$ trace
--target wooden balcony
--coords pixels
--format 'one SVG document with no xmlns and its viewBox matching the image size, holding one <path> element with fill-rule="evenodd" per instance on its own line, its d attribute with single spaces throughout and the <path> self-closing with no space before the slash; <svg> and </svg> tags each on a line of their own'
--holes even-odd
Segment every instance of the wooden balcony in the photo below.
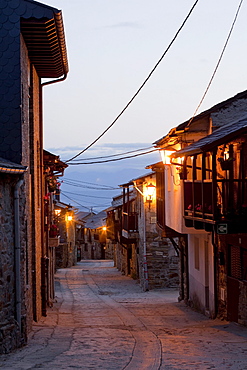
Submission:
<svg viewBox="0 0 247 370">
<path fill-rule="evenodd" d="M 137 213 L 133 212 L 129 213 L 125 212 L 123 212 L 122 223 L 122 236 L 127 239 L 135 239 L 137 238 L 139 234 L 138 229 L 138 217 Z"/>
<path fill-rule="evenodd" d="M 216 187 L 212 180 L 196 181 L 184 181 L 184 211 L 185 227 L 192 227 L 199 230 L 211 231 L 215 230 L 218 234 L 231 233 L 240 233 L 247 232 L 247 204 L 246 206 L 242 204 L 242 199 L 243 189 L 246 188 L 246 180 L 232 179 L 216 179 Z"/>
</svg>

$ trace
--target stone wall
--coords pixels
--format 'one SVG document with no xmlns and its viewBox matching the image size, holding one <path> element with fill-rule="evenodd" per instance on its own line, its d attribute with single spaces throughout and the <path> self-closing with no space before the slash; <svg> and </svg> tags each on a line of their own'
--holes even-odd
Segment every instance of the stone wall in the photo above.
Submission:
<svg viewBox="0 0 247 370">
<path fill-rule="evenodd" d="M 30 305 L 30 288 L 27 279 L 28 274 L 26 269 L 28 265 L 26 250 L 25 246 L 27 241 L 26 235 L 25 210 L 25 198 L 20 190 L 20 215 L 21 249 L 21 263 L 20 267 L 21 279 L 21 315 L 22 327 L 20 328 L 16 320 L 16 301 L 15 262 L 15 247 L 14 232 L 15 228 L 14 213 L 14 187 L 18 179 L 14 176 L 0 174 L 0 222 L 1 226 L 0 233 L 0 354 L 9 352 L 19 347 L 26 342 L 28 332 L 29 332 L 31 323 L 30 316 L 28 309 Z"/>
<path fill-rule="evenodd" d="M 147 261 L 148 271 L 149 289 L 158 288 L 178 288 L 179 282 L 178 267 L 179 261 L 179 257 L 174 254 L 174 248 L 172 244 L 169 239 L 157 237 L 157 235 L 150 235 L 147 239 Z"/>
<path fill-rule="evenodd" d="M 150 204 L 143 202 L 143 196 L 137 193 L 137 210 L 138 214 L 139 236 L 137 243 L 139 270 L 140 284 L 145 290 L 145 280 L 146 280 L 144 272 L 145 264 L 145 258 L 144 254 L 145 252 L 144 244 L 146 244 L 147 271 L 148 275 L 148 289 L 161 288 L 179 288 L 179 259 L 171 242 L 168 238 L 161 237 L 156 222 L 156 202 L 154 201 Z"/>
<path fill-rule="evenodd" d="M 37 295 L 33 285 L 35 279 L 35 275 L 33 272 L 33 252 L 32 248 L 33 240 L 32 232 L 33 228 L 31 214 L 32 216 L 32 205 L 31 201 L 32 193 L 30 185 L 30 126 L 29 105 L 30 63 L 26 46 L 22 37 L 20 37 L 21 83 L 22 96 L 21 111 L 22 122 L 21 123 L 21 134 L 22 138 L 21 149 L 22 165 L 27 166 L 27 171 L 24 175 L 24 183 L 20 193 L 24 197 L 22 208 L 21 220 L 22 228 L 21 240 L 22 246 L 22 258 L 24 268 L 21 275 L 25 294 L 25 308 L 23 314 L 26 319 L 27 333 L 31 331 L 34 315 L 34 310 L 33 297 Z"/>
<path fill-rule="evenodd" d="M 42 194 L 41 138 L 40 135 L 40 104 L 40 81 L 34 67 L 31 68 L 27 49 L 23 38 L 21 38 L 21 74 L 22 96 L 22 164 L 28 167 L 28 172 L 25 176 L 25 189 L 27 200 L 27 211 L 29 215 L 28 220 L 29 227 L 27 228 L 28 238 L 28 245 L 27 249 L 31 256 L 33 265 L 28 267 L 33 270 L 32 279 L 33 302 L 32 306 L 33 314 L 33 319 L 37 321 L 42 317 L 41 275 L 41 269 L 42 247 L 43 243 L 42 236 L 42 215 L 41 211 L 43 199 Z"/>
<path fill-rule="evenodd" d="M 247 326 L 247 281 L 241 281 L 240 283 L 239 281 L 240 292 L 238 310 L 238 323 L 242 325 Z"/>
<path fill-rule="evenodd" d="M 114 244 L 112 240 L 111 239 L 107 239 L 106 241 L 105 252 L 105 259 L 112 259 L 113 261 L 114 257 Z"/>
<path fill-rule="evenodd" d="M 127 249 L 123 247 L 120 243 L 115 243 L 114 246 L 114 266 L 125 275 L 129 275 L 127 273 Z"/>
<path fill-rule="evenodd" d="M 68 266 L 68 259 L 69 261 L 68 252 L 68 243 L 60 243 L 55 249 L 55 255 L 56 265 L 56 269 L 63 268 L 67 268 Z"/>
</svg>

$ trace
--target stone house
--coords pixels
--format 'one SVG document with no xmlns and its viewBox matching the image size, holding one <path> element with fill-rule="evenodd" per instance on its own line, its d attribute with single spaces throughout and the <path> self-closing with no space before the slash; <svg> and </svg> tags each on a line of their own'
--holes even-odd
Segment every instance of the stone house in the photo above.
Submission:
<svg viewBox="0 0 247 370">
<path fill-rule="evenodd" d="M 247 155 L 247 116 L 239 121 L 229 123 L 218 129 L 210 135 L 173 154 L 174 159 L 183 156 L 185 160 L 184 164 L 187 178 L 184 182 L 184 219 L 188 227 L 210 232 L 214 249 L 214 260 L 211 269 L 214 274 L 215 288 L 215 306 L 218 316 L 247 326 L 247 237 L 246 233 L 247 219 L 247 165 L 246 161 Z M 200 254 L 204 252 L 199 246 L 198 251 L 194 253 L 194 259 L 198 261 L 197 270 L 202 270 Z M 202 300 L 198 294 L 199 308 L 203 310 Z M 200 208 L 195 206 L 199 204 Z"/>
<path fill-rule="evenodd" d="M 128 189 L 127 194 L 124 187 L 123 189 L 123 193 L 113 198 L 112 204 L 112 208 L 108 209 L 107 216 L 107 239 L 109 247 L 113 250 L 114 265 L 125 275 L 129 275 L 133 278 L 139 278 L 139 273 L 137 260 L 135 240 L 136 242 L 136 233 L 138 228 L 137 221 L 137 215 L 135 207 L 136 193 L 132 190 Z M 129 216 L 127 219 L 126 214 L 127 208 L 128 207 Z M 128 232 L 131 232 L 133 237 L 130 238 Z"/>
<path fill-rule="evenodd" d="M 228 140 L 228 136 L 224 134 L 224 130 L 228 131 L 232 125 L 247 116 L 247 90 L 229 99 L 218 104 L 174 128 L 164 137 L 154 143 L 160 150 L 164 167 L 164 174 L 162 180 L 164 189 L 163 194 L 163 207 L 159 216 L 165 226 L 177 232 L 179 236 L 178 246 L 180 253 L 180 299 L 184 299 L 188 304 L 212 318 L 221 315 L 230 317 L 222 307 L 226 306 L 227 287 L 222 285 L 222 281 L 230 281 L 231 276 L 227 276 L 227 267 L 223 268 L 219 259 L 224 259 L 229 264 L 229 251 L 226 258 L 226 252 L 219 254 L 220 247 L 217 229 L 218 217 L 227 203 L 236 204 L 235 198 L 241 199 L 233 191 L 229 191 L 229 183 L 232 183 L 232 188 L 237 187 L 239 192 L 244 192 L 244 184 L 237 185 L 241 176 L 239 170 L 239 160 L 233 161 L 237 172 L 221 172 L 219 165 L 220 158 L 233 155 L 231 144 Z M 223 140 L 220 147 L 218 139 L 214 141 L 215 135 L 222 135 Z M 220 283 L 219 271 L 224 270 L 224 277 Z M 212 145 L 209 150 L 206 143 L 212 141 Z M 221 148 L 222 157 L 219 156 L 219 148 Z M 225 155 L 222 148 L 228 148 Z M 205 150 L 199 149 L 201 144 Z M 244 297 L 241 293 L 239 301 Z M 197 149 L 193 153 L 193 147 Z M 228 178 L 231 173 L 232 179 Z"/>
<path fill-rule="evenodd" d="M 42 294 L 43 298 L 42 311 L 44 317 L 46 314 L 47 306 L 52 306 L 55 295 L 54 279 L 56 264 L 56 255 L 55 251 L 59 244 L 60 238 L 58 231 L 58 227 L 56 223 L 57 219 L 57 215 L 55 212 L 55 204 L 60 198 L 60 177 L 64 175 L 64 170 L 69 166 L 61 161 L 59 157 L 43 149 L 43 160 L 44 194 L 44 248 L 45 254 L 42 260 L 43 277 L 42 286 Z"/>
<path fill-rule="evenodd" d="M 77 260 L 76 232 L 76 223 L 75 216 L 77 209 L 70 205 L 63 202 L 56 200 L 54 206 L 54 210 L 55 216 L 54 221 L 55 231 L 58 236 L 58 241 L 57 245 L 55 249 L 56 259 L 56 269 L 61 268 L 67 268 L 72 266 L 76 264 Z"/>
<path fill-rule="evenodd" d="M 178 256 L 174 248 L 174 242 L 169 238 L 163 236 L 157 226 L 157 200 L 156 193 L 157 189 L 156 182 L 156 173 L 152 172 L 141 177 L 134 179 L 127 183 L 120 185 L 123 189 L 123 193 L 121 197 L 115 197 L 112 203 L 112 207 L 115 211 L 114 221 L 116 230 L 115 235 L 114 256 L 115 264 L 123 273 L 139 280 L 143 290 L 158 288 L 170 287 L 174 288 L 178 287 Z M 111 209 L 112 216 L 114 214 Z"/>
<path fill-rule="evenodd" d="M 44 278 L 44 270 L 42 266 L 42 259 L 46 257 L 44 235 L 44 209 L 43 200 L 44 192 L 43 169 L 42 94 L 43 78 L 51 78 L 55 82 L 65 78 L 68 72 L 68 66 L 62 16 L 61 11 L 32 0 L 4 1 L 0 0 L 0 21 L 1 25 L 0 34 L 1 39 L 0 48 L 0 82 L 1 88 L 0 111 L 0 156 L 3 160 L 14 163 L 13 170 L 17 166 L 27 169 L 22 173 L 23 179 L 20 196 L 21 210 L 19 217 L 21 239 L 20 252 L 21 256 L 20 275 L 20 295 L 17 299 L 15 290 L 6 290 L 2 292 L 5 299 L 4 306 L 9 304 L 17 306 L 11 308 L 9 316 L 1 317 L 0 328 L 0 352 L 8 352 L 26 342 L 27 335 L 31 328 L 33 320 L 38 321 L 42 314 L 42 309 L 47 303 L 47 296 L 42 293 Z M 1 186 L 8 188 L 10 200 L 9 211 L 2 214 L 1 233 L 13 208 L 13 200 L 18 195 L 13 193 L 14 185 L 10 188 L 7 182 Z M 5 228 L 4 233 L 8 233 L 1 242 L 1 251 L 15 248 L 11 236 L 12 230 L 10 226 L 9 230 Z M 3 175 L 1 179 L 2 183 L 8 178 Z M 11 279 L 9 274 L 3 278 Z M 11 244 L 5 245 L 6 240 Z M 6 284 L 3 289 L 8 289 Z M 12 258 L 12 268 L 14 269 Z"/>
<path fill-rule="evenodd" d="M 85 221 L 84 230 L 84 243 L 82 253 L 82 259 L 105 259 L 106 243 L 106 215 L 107 217 L 106 211 L 102 211 L 97 214 L 92 213 L 86 217 Z"/>
<path fill-rule="evenodd" d="M 26 342 L 27 333 L 31 327 L 32 319 L 31 312 L 32 292 L 28 273 L 26 276 L 26 268 L 31 262 L 31 254 L 25 249 L 26 239 L 25 217 L 25 198 L 23 195 L 23 177 L 28 168 L 1 158 L 0 159 L 0 219 L 1 223 L 0 234 L 0 245 L 1 249 L 0 258 L 0 353 L 5 353 L 18 346 Z M 23 302 L 30 306 L 24 311 Z M 25 258 L 25 264 L 22 262 Z"/>
</svg>

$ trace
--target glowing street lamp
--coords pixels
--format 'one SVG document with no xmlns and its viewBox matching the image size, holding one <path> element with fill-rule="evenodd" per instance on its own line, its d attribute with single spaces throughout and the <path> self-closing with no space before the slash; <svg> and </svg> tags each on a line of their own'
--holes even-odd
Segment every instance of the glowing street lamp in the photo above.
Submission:
<svg viewBox="0 0 247 370">
<path fill-rule="evenodd" d="M 56 216 L 60 216 L 61 212 L 61 210 L 59 209 L 55 209 L 54 212 Z"/>
<path fill-rule="evenodd" d="M 154 197 L 156 187 L 151 182 L 150 184 L 146 186 L 146 201 L 151 203 Z"/>
<path fill-rule="evenodd" d="M 171 164 L 171 160 L 170 156 L 176 151 L 172 150 L 174 151 L 166 150 L 160 150 L 161 157 L 163 164 L 167 165 Z"/>
</svg>

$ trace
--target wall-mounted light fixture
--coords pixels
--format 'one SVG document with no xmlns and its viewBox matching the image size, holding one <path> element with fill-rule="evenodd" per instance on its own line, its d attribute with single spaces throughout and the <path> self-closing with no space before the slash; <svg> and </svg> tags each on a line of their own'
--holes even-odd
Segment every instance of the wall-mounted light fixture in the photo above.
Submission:
<svg viewBox="0 0 247 370">
<path fill-rule="evenodd" d="M 146 197 L 146 202 L 150 202 L 150 203 L 152 202 L 155 195 L 155 191 L 156 189 L 155 185 L 151 184 L 153 183 L 148 183 L 150 184 L 146 186 L 146 193 L 145 191 L 146 195 L 145 193 Z"/>
<path fill-rule="evenodd" d="M 67 215 L 66 219 L 67 219 L 68 222 L 72 221 L 73 219 L 72 215 Z"/>
<path fill-rule="evenodd" d="M 174 153 L 174 151 L 168 150 L 160 150 L 161 157 L 163 164 L 167 165 L 171 164 L 171 160 L 170 156 Z"/>
<path fill-rule="evenodd" d="M 54 212 L 56 216 L 60 216 L 61 212 L 61 210 L 59 209 L 55 209 Z"/>
<path fill-rule="evenodd" d="M 105 227 L 104 225 L 102 228 L 103 231 L 106 231 L 107 229 L 106 225 Z"/>
</svg>

